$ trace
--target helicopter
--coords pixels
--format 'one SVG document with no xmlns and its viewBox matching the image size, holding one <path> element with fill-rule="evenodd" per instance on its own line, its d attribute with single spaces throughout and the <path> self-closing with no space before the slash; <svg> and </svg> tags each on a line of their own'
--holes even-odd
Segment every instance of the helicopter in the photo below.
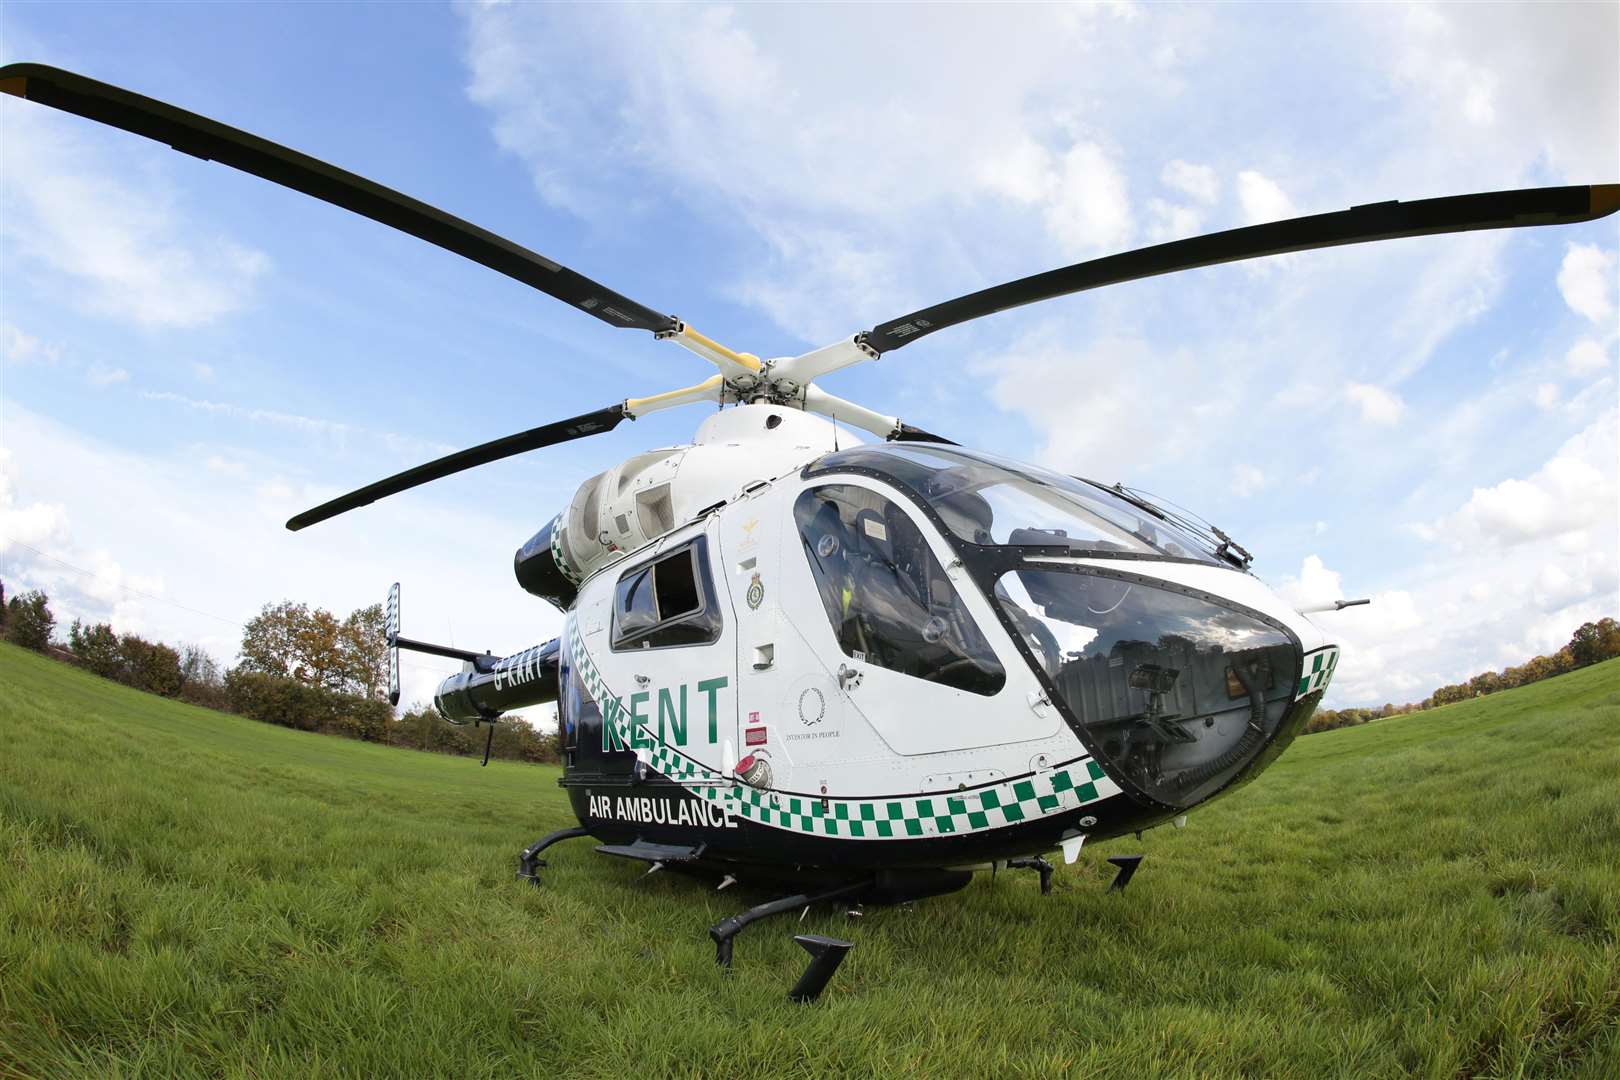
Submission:
<svg viewBox="0 0 1620 1080">
<path fill-rule="evenodd" d="M 995 312 L 1123 282 L 1235 261 L 1387 239 L 1591 221 L 1620 209 L 1620 184 L 1551 187 L 1373 204 L 1180 239 L 1051 270 L 919 309 L 800 355 L 765 358 L 737 350 L 529 249 L 367 179 L 197 114 L 51 66 L 21 63 L 0 67 L 0 90 L 219 162 L 388 225 L 524 283 L 613 328 L 648 333 L 706 360 L 716 372 L 695 385 L 627 399 L 454 453 L 339 496 L 286 522 L 295 531 L 481 464 L 610 431 L 623 422 L 684 405 L 715 405 L 688 444 L 647 450 L 593 476 L 513 556 L 517 584 L 565 614 L 560 637 L 504 657 L 402 637 L 397 583 L 387 603 L 391 703 L 399 704 L 399 649 L 462 660 L 433 697 L 448 722 L 490 725 L 516 709 L 556 702 L 565 791 L 579 826 L 545 835 L 521 852 L 518 875 L 536 883 L 552 844 L 588 836 L 607 855 L 785 893 L 711 927 L 718 962 L 730 966 L 735 936 L 756 920 L 819 903 L 896 903 L 952 892 L 983 870 L 1032 869 L 1050 892 L 1054 851 L 1073 864 L 1085 843 L 1155 828 L 1253 780 L 1289 746 L 1319 705 L 1340 660 L 1334 638 L 1251 573 L 1252 555 L 1221 529 L 1148 495 L 975 450 L 821 389 L 818 380 Z M 793 996 L 813 999 L 851 945 L 828 936 L 800 935 L 814 959 Z M 1118 855 L 1112 890 L 1124 890 L 1142 857 Z"/>
</svg>

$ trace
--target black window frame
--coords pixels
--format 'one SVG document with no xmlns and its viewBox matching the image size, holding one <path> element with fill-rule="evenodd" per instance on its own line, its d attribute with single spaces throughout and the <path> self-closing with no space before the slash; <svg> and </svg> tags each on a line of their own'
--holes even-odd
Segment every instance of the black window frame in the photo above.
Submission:
<svg viewBox="0 0 1620 1080">
<path fill-rule="evenodd" d="M 793 522 L 814 586 L 831 629 L 836 648 L 848 660 L 886 670 L 900 676 L 987 699 L 998 697 L 1006 688 L 1009 680 L 1006 660 L 964 602 L 962 584 L 951 580 L 928 539 L 927 530 L 907 514 L 905 503 L 910 493 L 885 490 L 883 486 L 851 485 L 847 479 L 835 475 L 809 482 L 793 499 Z M 922 572 L 951 591 L 953 598 L 950 609 L 959 616 L 966 636 L 949 644 L 960 647 L 950 666 L 930 671 L 914 670 L 911 664 L 897 664 L 878 655 L 857 656 L 852 644 L 845 638 L 845 622 L 837 611 L 807 529 L 816 515 L 806 516 L 805 508 L 821 491 L 848 488 L 882 499 L 915 533 L 915 542 L 929 564 Z M 935 677 L 960 662 L 976 662 L 982 685 L 969 685 L 973 680 L 960 672 L 948 680 Z M 926 513 L 923 520 L 937 530 L 941 525 Z M 999 618 L 999 613 L 992 604 L 989 610 Z"/>
<path fill-rule="evenodd" d="M 706 536 L 698 535 L 625 569 L 614 584 L 609 639 L 611 652 L 639 652 L 678 648 L 704 647 L 717 643 L 723 634 L 724 623 L 712 577 Z M 624 630 L 620 624 L 622 600 L 630 583 L 643 575 L 654 575 L 647 584 L 652 590 L 655 606 L 657 594 L 656 567 L 683 555 L 692 561 L 694 584 L 698 593 L 699 606 L 667 619 L 659 618 L 651 624 Z M 697 633 L 699 640 L 657 641 L 659 636 L 673 631 L 683 639 Z"/>
</svg>

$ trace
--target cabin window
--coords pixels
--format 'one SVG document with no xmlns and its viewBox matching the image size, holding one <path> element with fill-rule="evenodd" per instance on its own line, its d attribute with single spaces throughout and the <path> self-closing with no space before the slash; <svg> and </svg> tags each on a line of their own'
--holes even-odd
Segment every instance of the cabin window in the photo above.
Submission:
<svg viewBox="0 0 1620 1080">
<path fill-rule="evenodd" d="M 873 490 L 847 485 L 828 485 L 805 491 L 796 502 L 795 515 L 803 545 L 840 649 L 851 659 L 987 697 L 1002 690 L 1006 673 L 915 523 L 897 504 Z"/>
<path fill-rule="evenodd" d="M 709 572 L 705 539 L 700 537 L 693 542 L 622 574 L 615 590 L 611 647 L 614 651 L 709 644 L 719 639 L 721 623 Z"/>
</svg>

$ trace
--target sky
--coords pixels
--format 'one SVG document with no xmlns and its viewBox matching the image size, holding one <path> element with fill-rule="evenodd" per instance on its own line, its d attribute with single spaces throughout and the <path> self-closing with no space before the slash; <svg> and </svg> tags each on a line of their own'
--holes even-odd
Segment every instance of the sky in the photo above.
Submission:
<svg viewBox="0 0 1620 1080">
<path fill-rule="evenodd" d="M 182 106 L 343 166 L 505 235 L 744 352 L 791 356 L 942 299 L 1055 266 L 1201 232 L 1367 203 L 1533 186 L 1620 181 L 1620 5 L 1074 6 L 72 5 L 0 4 L 0 60 L 51 63 Z M 288 598 L 346 614 L 402 582 L 404 633 L 507 654 L 557 634 L 561 615 L 515 585 L 510 556 L 588 477 L 639 450 L 688 441 L 703 409 L 676 410 L 421 488 L 293 535 L 281 527 L 293 512 L 453 449 L 708 377 L 703 362 L 646 334 L 616 330 L 473 263 L 299 194 L 69 115 L 0 98 L 0 581 L 47 590 L 62 626 L 76 617 L 234 658 L 242 625 L 266 604 Z M 1371 596 L 1372 605 L 1315 618 L 1345 650 L 1327 705 L 1419 701 L 1437 686 L 1557 649 L 1582 621 L 1620 613 L 1620 243 L 1616 217 L 1583 225 L 1395 241 L 1198 270 L 1036 305 L 955 328 L 823 381 L 826 390 L 974 446 L 1156 493 L 1213 520 L 1255 554 L 1254 572 L 1298 605 Z M 405 700 L 425 700 L 454 663 L 406 656 Z"/>
</svg>

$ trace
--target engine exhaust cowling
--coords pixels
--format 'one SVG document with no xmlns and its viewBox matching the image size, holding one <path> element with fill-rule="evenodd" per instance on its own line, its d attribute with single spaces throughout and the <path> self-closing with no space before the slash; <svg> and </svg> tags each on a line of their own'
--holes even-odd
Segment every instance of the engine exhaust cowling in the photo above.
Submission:
<svg viewBox="0 0 1620 1080">
<path fill-rule="evenodd" d="M 561 544 L 562 519 L 560 515 L 551 521 L 518 549 L 514 557 L 514 573 L 521 587 L 526 591 L 547 600 L 562 611 L 568 610 L 577 595 L 578 581 Z"/>
</svg>

